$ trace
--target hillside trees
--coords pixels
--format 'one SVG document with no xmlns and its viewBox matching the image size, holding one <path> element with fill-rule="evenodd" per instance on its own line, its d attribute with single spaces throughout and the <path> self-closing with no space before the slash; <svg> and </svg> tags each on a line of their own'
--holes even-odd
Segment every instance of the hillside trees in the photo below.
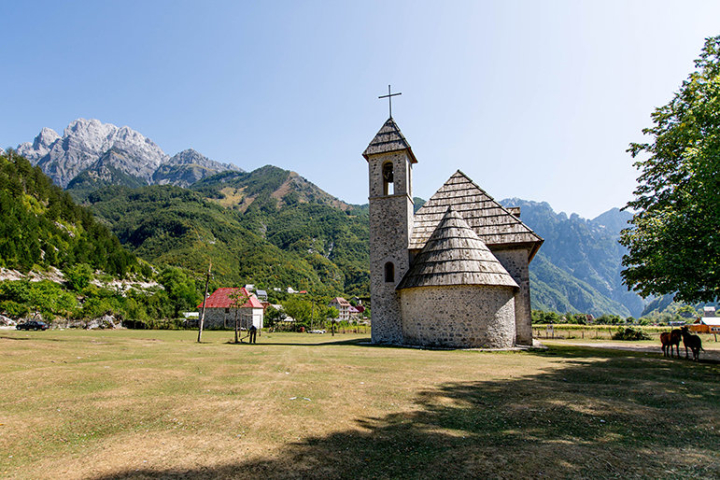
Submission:
<svg viewBox="0 0 720 480">
<path fill-rule="evenodd" d="M 351 209 L 345 212 L 327 205 L 307 203 L 298 203 L 284 206 L 281 210 L 266 208 L 262 199 L 256 199 L 243 217 L 242 222 L 247 228 L 257 230 L 262 226 L 267 241 L 282 250 L 292 252 L 300 256 L 309 264 L 324 286 L 326 293 L 343 292 L 350 294 L 367 294 L 369 290 L 369 224 L 366 212 L 360 209 Z M 264 207 L 257 206 L 261 201 Z"/>
<path fill-rule="evenodd" d="M 65 269 L 83 263 L 112 275 L 123 276 L 131 270 L 138 270 L 139 266 L 134 256 L 122 248 L 118 240 L 102 225 L 98 223 L 87 209 L 75 205 L 70 196 L 52 183 L 39 167 L 32 167 L 28 160 L 10 151 L 0 157 L 0 266 L 28 272 L 35 266 Z"/>
<path fill-rule="evenodd" d="M 158 281 L 164 288 L 169 300 L 172 305 L 174 317 L 179 317 L 182 312 L 195 310 L 197 305 L 202 301 L 202 297 L 198 290 L 199 285 L 197 285 L 195 279 L 188 275 L 188 273 L 182 269 L 175 267 L 166 267 L 159 276 Z"/>
<path fill-rule="evenodd" d="M 622 261 L 626 268 L 622 273 L 625 282 L 643 296 L 660 295 L 676 292 L 676 299 L 688 301 L 714 301 L 720 293 L 720 148 L 720 37 L 707 38 L 701 56 L 695 63 L 696 71 L 692 73 L 667 105 L 656 109 L 652 116 L 653 126 L 642 131 L 653 139 L 650 143 L 632 143 L 629 149 L 633 156 L 641 159 L 634 164 L 641 172 L 633 199 L 627 207 L 636 210 L 631 227 L 622 233 L 621 243 L 630 249 Z"/>
<path fill-rule="evenodd" d="M 88 199 L 94 212 L 107 223 L 129 249 L 142 258 L 157 265 L 181 266 L 199 273 L 205 269 L 211 258 L 216 281 L 225 284 L 256 284 L 265 288 L 288 287 L 330 295 L 354 292 L 366 293 L 368 289 L 367 258 L 367 244 L 361 239 L 366 235 L 367 227 L 362 219 L 326 205 L 300 203 L 278 209 L 276 200 L 262 189 L 245 213 L 210 202 L 197 192 L 171 186 L 153 186 L 136 189 L 108 187 L 88 195 Z M 257 181 L 246 186 L 251 190 L 266 183 L 254 177 Z M 219 176 L 245 178 L 243 174 L 234 173 Z M 273 187 L 279 182 L 270 178 Z M 213 192 L 200 189 L 208 196 Z"/>
</svg>

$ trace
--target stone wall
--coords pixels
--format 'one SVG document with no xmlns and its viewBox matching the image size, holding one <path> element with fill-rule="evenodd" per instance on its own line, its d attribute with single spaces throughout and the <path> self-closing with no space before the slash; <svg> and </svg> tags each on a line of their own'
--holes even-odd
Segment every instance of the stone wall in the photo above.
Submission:
<svg viewBox="0 0 720 480">
<path fill-rule="evenodd" d="M 408 246 L 413 217 L 413 202 L 408 192 L 410 188 L 411 165 L 407 156 L 403 151 L 394 153 L 372 156 L 368 159 L 370 187 L 369 209 L 370 227 L 370 280 L 372 315 L 372 343 L 385 343 L 398 344 L 402 343 L 402 333 L 399 296 L 395 288 L 409 268 L 409 259 Z M 395 186 L 393 195 L 383 195 L 382 165 L 388 161 L 393 161 Z M 389 262 L 393 264 L 395 277 L 389 282 L 385 281 L 385 266 Z"/>
<path fill-rule="evenodd" d="M 479 286 L 454 286 L 452 287 L 426 287 L 405 289 L 400 292 L 402 309 L 402 336 L 405 344 L 461 348 L 506 348 L 514 346 L 516 337 L 515 320 L 515 289 L 511 287 Z"/>
<path fill-rule="evenodd" d="M 228 314 L 225 308 L 206 308 L 204 324 L 204 328 L 209 329 L 234 328 L 235 322 L 235 309 L 230 309 Z M 242 308 L 238 315 L 238 321 L 241 328 L 246 329 L 253 324 L 259 329 L 263 327 L 263 309 Z M 202 309 L 199 309 L 199 314 L 202 315 Z"/>
<path fill-rule="evenodd" d="M 385 163 L 389 162 L 393 162 L 394 178 L 394 195 L 404 194 L 412 198 L 412 165 L 406 153 L 401 151 L 385 154 L 375 155 L 368 158 L 369 174 L 369 199 L 384 196 L 382 172 L 382 168 Z"/>
<path fill-rule="evenodd" d="M 516 341 L 518 345 L 532 345 L 532 325 L 530 295 L 529 262 L 528 261 L 529 250 L 526 248 L 491 249 L 493 254 L 513 278 L 520 288 L 515 302 L 516 330 L 517 337 Z"/>
</svg>

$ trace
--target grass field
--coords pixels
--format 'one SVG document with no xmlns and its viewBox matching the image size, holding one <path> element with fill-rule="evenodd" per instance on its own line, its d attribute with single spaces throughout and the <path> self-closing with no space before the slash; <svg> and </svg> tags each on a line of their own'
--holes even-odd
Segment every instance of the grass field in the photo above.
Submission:
<svg viewBox="0 0 720 480">
<path fill-rule="evenodd" d="M 720 368 L 718 364 L 665 359 L 658 354 L 613 351 L 552 342 L 548 350 L 519 352 L 437 351 L 361 345 L 368 337 L 357 335 L 262 334 L 257 345 L 232 345 L 233 332 L 205 332 L 202 344 L 196 344 L 196 331 L 59 331 L 44 332 L 0 331 L 0 478 L 14 478 L 410 478 L 720 478 Z"/>
</svg>

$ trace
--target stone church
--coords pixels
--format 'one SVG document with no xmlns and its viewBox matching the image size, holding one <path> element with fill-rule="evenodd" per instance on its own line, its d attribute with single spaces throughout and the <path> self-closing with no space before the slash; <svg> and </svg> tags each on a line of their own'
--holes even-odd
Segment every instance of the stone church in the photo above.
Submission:
<svg viewBox="0 0 720 480">
<path fill-rule="evenodd" d="M 518 345 L 532 345 L 529 264 L 544 241 L 521 221 L 519 209 L 503 207 L 459 170 L 415 213 L 412 189 L 412 169 L 417 160 L 410 146 L 391 116 L 363 152 L 369 168 L 370 261 L 373 343 L 464 348 L 506 348 Z"/>
</svg>

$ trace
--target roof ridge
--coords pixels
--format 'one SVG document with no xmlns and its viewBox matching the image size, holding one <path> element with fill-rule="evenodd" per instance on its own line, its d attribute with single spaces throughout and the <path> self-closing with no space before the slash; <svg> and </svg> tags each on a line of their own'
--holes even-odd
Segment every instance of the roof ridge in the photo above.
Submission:
<svg viewBox="0 0 720 480">
<path fill-rule="evenodd" d="M 529 255 L 531 260 L 544 240 L 538 235 L 519 218 L 496 200 L 463 172 L 458 169 L 415 214 L 414 225 L 409 248 L 415 250 L 423 248 L 429 240 L 430 236 L 442 219 L 438 218 L 446 205 L 451 205 L 466 222 L 472 222 L 471 228 L 480 238 L 492 237 L 492 242 L 487 245 L 534 244 Z"/>
<path fill-rule="evenodd" d="M 367 159 L 372 155 L 388 153 L 399 151 L 407 150 L 411 163 L 418 163 L 409 144 L 394 119 L 389 117 L 364 151 L 362 155 Z"/>
<path fill-rule="evenodd" d="M 452 206 L 448 207 L 443 217 L 397 287 L 399 289 L 429 286 L 450 286 L 460 284 L 453 280 L 457 275 L 463 276 L 462 284 L 513 287 L 519 286 L 486 245 L 464 219 Z M 461 254 L 456 256 L 455 252 L 474 252 L 473 255 Z M 441 265 L 451 265 L 450 268 L 436 268 Z"/>
</svg>

